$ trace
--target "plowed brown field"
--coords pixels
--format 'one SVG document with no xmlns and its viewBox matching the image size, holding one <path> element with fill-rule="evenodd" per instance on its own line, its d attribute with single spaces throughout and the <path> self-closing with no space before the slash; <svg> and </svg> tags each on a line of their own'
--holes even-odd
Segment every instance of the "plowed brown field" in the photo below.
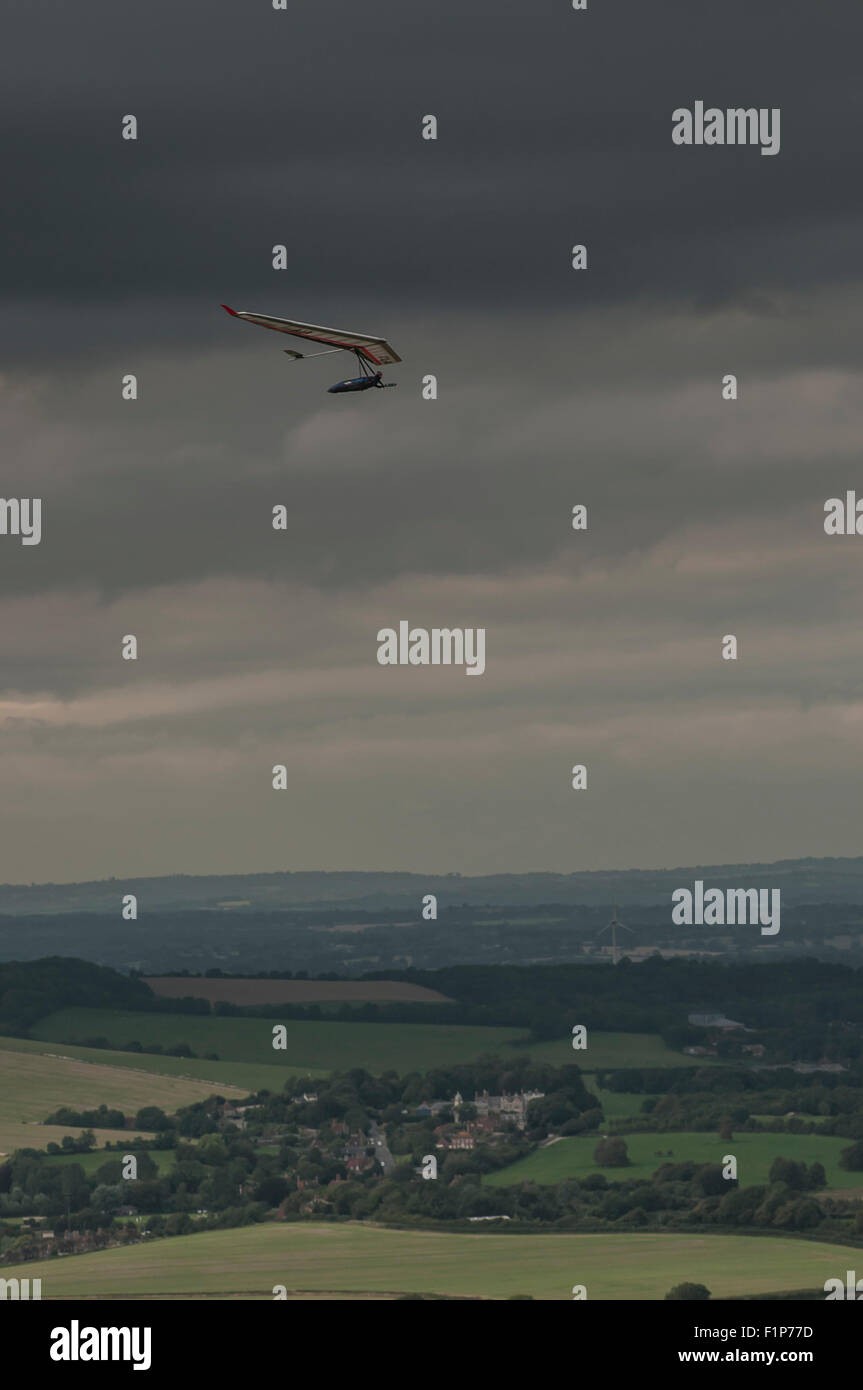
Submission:
<svg viewBox="0 0 863 1390">
<path fill-rule="evenodd" d="M 325 1002 L 374 1003 L 404 1002 L 425 1003 L 451 1002 L 444 995 L 426 988 L 399 981 L 347 981 L 275 980 L 240 978 L 203 979 L 199 978 L 152 977 L 145 980 L 157 995 L 167 998 L 196 997 L 215 1002 L 226 1001 L 240 1006 L 285 1003 L 321 1003 Z"/>
</svg>

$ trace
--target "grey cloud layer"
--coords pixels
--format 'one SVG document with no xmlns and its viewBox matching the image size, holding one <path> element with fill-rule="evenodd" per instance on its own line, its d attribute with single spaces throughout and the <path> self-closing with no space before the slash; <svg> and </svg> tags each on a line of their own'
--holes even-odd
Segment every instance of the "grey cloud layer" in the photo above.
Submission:
<svg viewBox="0 0 863 1390">
<path fill-rule="evenodd" d="M 863 418 L 858 386 L 861 350 L 848 328 L 860 318 L 860 295 L 788 297 L 769 313 L 649 314 L 641 310 L 512 317 L 509 322 L 531 355 L 523 366 L 513 361 L 492 324 L 478 316 L 404 319 L 398 341 L 409 344 L 397 394 L 333 401 L 323 389 L 333 373 L 330 363 L 287 364 L 276 337 L 224 319 L 228 342 L 219 354 L 118 357 L 110 367 L 11 373 L 0 385 L 10 459 L 6 485 L 10 494 L 43 496 L 43 544 L 22 554 L 12 542 L 0 547 L 0 576 L 5 594 L 91 586 L 107 597 L 205 576 L 255 575 L 338 591 L 414 573 L 528 572 L 562 550 L 575 570 L 654 545 L 681 525 L 723 519 L 733 546 L 737 522 L 800 513 L 815 525 L 825 498 L 851 485 Z M 591 529 L 575 543 L 568 528 L 571 506 L 580 500 L 590 504 Z M 134 404 L 120 400 L 119 377 L 133 366 L 140 375 L 141 399 Z M 734 406 L 720 401 L 721 376 L 733 368 L 740 376 L 741 398 Z M 441 398 L 423 402 L 418 384 L 425 369 L 438 372 Z M 288 507 L 288 532 L 271 531 L 272 506 Z"/>
</svg>

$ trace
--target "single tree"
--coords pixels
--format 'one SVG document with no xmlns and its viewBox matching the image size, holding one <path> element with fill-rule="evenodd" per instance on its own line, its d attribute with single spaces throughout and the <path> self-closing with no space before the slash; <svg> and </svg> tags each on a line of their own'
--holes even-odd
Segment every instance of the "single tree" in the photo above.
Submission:
<svg viewBox="0 0 863 1390">
<path fill-rule="evenodd" d="M 600 1166 L 616 1167 L 629 1166 L 630 1162 L 625 1141 L 621 1138 L 603 1136 L 594 1150 L 594 1161 Z"/>
</svg>

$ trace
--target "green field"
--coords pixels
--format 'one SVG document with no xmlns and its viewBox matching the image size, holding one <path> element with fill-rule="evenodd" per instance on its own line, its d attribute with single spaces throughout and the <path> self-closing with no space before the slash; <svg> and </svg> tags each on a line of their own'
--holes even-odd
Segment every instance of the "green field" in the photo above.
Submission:
<svg viewBox="0 0 863 1390">
<path fill-rule="evenodd" d="M 570 1300 L 572 1285 L 585 1284 L 589 1300 L 659 1300 L 673 1285 L 686 1281 L 704 1283 L 716 1298 L 803 1288 L 822 1288 L 827 1277 L 842 1277 L 856 1251 L 823 1243 L 762 1237 L 669 1234 L 539 1235 L 465 1234 L 393 1231 L 362 1224 L 272 1224 L 203 1233 L 2 1269 L 3 1277 L 42 1278 L 42 1299 L 194 1299 L 215 1298 L 271 1299 L 274 1285 L 284 1285 L 291 1297 L 383 1297 L 409 1292 L 498 1299 L 524 1293 L 543 1300 Z"/>
<path fill-rule="evenodd" d="M 822 1125 L 828 1122 L 828 1117 L 819 1115 L 804 1114 L 798 1111 L 799 1118 L 807 1124 Z M 750 1118 L 766 1126 L 776 1121 L 786 1117 L 769 1114 L 752 1114 Z"/>
<path fill-rule="evenodd" d="M 358 1023 L 295 1020 L 286 1022 L 288 1045 L 284 1052 L 272 1049 L 272 1026 L 281 1020 L 130 1012 L 73 1008 L 53 1013 L 33 1027 L 40 1039 L 61 1043 L 69 1037 L 105 1036 L 116 1050 L 131 1040 L 168 1046 L 184 1041 L 198 1054 L 215 1051 L 225 1061 L 271 1066 L 309 1075 L 361 1066 L 376 1074 L 392 1069 L 404 1073 L 469 1062 L 489 1053 L 505 1057 L 527 1056 L 556 1065 L 576 1064 L 588 1069 L 634 1066 L 697 1066 L 698 1060 L 672 1052 L 654 1035 L 593 1032 L 588 1052 L 573 1052 L 570 1040 L 524 1045 L 524 1029 L 454 1025 Z M 185 1071 L 198 1064 L 176 1059 Z M 218 1072 L 221 1064 L 209 1063 Z"/>
<path fill-rule="evenodd" d="M 79 1164 L 88 1177 L 94 1175 L 101 1166 L 112 1159 L 121 1157 L 124 1152 L 139 1152 L 132 1141 L 125 1149 L 112 1151 L 98 1150 L 85 1154 L 66 1154 L 49 1156 L 46 1162 L 60 1165 Z M 149 1157 L 155 1162 L 160 1174 L 166 1174 L 176 1163 L 176 1149 L 160 1149 L 158 1150 L 148 1150 Z"/>
<path fill-rule="evenodd" d="M 742 1186 L 767 1184 L 770 1165 L 778 1156 L 810 1164 L 818 1160 L 824 1165 L 829 1188 L 863 1187 L 863 1172 L 850 1172 L 838 1167 L 840 1152 L 853 1141 L 846 1139 L 808 1135 L 738 1133 L 729 1141 L 723 1141 L 714 1133 L 671 1132 L 659 1134 L 624 1134 L 631 1162 L 627 1168 L 603 1168 L 595 1164 L 593 1154 L 598 1141 L 596 1137 L 569 1137 L 560 1140 L 483 1179 L 489 1186 L 505 1186 L 520 1182 L 554 1185 L 568 1178 L 581 1178 L 593 1173 L 603 1173 L 609 1181 L 647 1179 L 665 1162 L 679 1163 L 690 1160 L 702 1164 L 720 1162 L 725 1154 L 732 1154 L 738 1159 L 738 1180 Z M 669 1149 L 674 1157 L 665 1157 Z M 663 1157 L 655 1156 L 660 1149 Z"/>
<path fill-rule="evenodd" d="M 649 1098 L 647 1093 L 624 1093 L 612 1091 L 598 1087 L 592 1077 L 585 1077 L 587 1088 L 599 1097 L 606 1120 L 639 1117 L 642 1112 L 641 1108 L 643 1101 Z"/>
<path fill-rule="evenodd" d="M 588 1030 L 588 1048 L 582 1051 L 572 1049 L 570 1038 L 562 1044 L 543 1044 L 530 1048 L 532 1054 L 559 1065 L 574 1062 L 586 1072 L 593 1072 L 598 1069 L 712 1067 L 717 1065 L 717 1059 L 692 1057 L 669 1049 L 658 1035 Z M 567 1056 L 561 1061 L 562 1052 Z"/>
<path fill-rule="evenodd" d="M 94 1109 L 103 1103 L 132 1115 L 145 1105 L 157 1105 L 168 1113 L 211 1095 L 214 1087 L 199 1081 L 122 1069 L 105 1064 L 103 1053 L 91 1052 L 92 1061 L 50 1054 L 44 1051 L 24 1051 L 17 1046 L 5 1048 L 6 1039 L 0 1038 L 0 1155 L 22 1147 L 43 1148 L 51 1141 L 60 1143 L 65 1134 L 79 1135 L 83 1130 L 74 1126 L 47 1126 L 40 1122 L 63 1106 L 79 1109 Z M 131 1137 L 132 1131 L 116 1130 L 96 1130 L 97 1143 Z"/>
</svg>

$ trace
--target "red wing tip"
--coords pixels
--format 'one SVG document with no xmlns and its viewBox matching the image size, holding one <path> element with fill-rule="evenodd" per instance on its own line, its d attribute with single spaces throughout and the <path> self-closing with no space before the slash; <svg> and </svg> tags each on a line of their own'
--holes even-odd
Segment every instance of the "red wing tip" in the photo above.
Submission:
<svg viewBox="0 0 863 1390">
<path fill-rule="evenodd" d="M 229 305 L 222 303 L 221 307 L 227 311 L 230 315 L 234 316 L 238 316 L 237 311 L 233 310 Z"/>
</svg>

